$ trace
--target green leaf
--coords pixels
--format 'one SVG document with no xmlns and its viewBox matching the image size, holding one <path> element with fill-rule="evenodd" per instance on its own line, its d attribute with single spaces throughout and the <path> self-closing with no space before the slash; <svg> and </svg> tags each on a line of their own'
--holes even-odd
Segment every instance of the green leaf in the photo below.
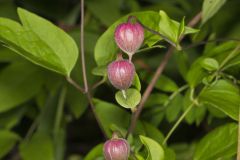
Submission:
<svg viewBox="0 0 240 160">
<path fill-rule="evenodd" d="M 45 133 L 43 134 L 48 135 L 52 134 L 53 129 L 55 126 L 55 121 L 58 107 L 60 95 L 62 91 L 61 90 L 59 85 L 58 87 L 54 93 L 50 94 L 48 94 L 48 96 L 45 101 L 45 104 L 41 110 L 41 112 L 38 119 L 38 126 L 37 131 L 40 133 Z"/>
<path fill-rule="evenodd" d="M 21 61 L 22 59 L 22 57 L 16 54 L 11 50 L 7 48 L 0 45 L 0 62 L 12 62 Z"/>
<path fill-rule="evenodd" d="M 29 141 L 22 141 L 24 142 L 20 144 L 20 154 L 23 160 L 54 160 L 54 150 L 53 143 L 51 139 L 48 135 L 36 133 Z"/>
<path fill-rule="evenodd" d="M 182 77 L 186 80 L 187 73 L 189 69 L 189 58 L 187 53 L 182 50 L 180 53 L 178 52 L 175 54 L 174 55 L 175 63 L 177 64 L 177 68 Z"/>
<path fill-rule="evenodd" d="M 0 113 L 0 128 L 9 129 L 10 129 L 17 125 L 20 121 L 24 114 L 29 108 L 26 107 L 28 106 L 24 106 L 16 108 L 10 110 L 6 112 Z"/>
<path fill-rule="evenodd" d="M 221 126 L 215 129 L 209 133 L 198 143 L 194 156 L 194 160 L 213 160 L 221 158 L 221 159 L 230 157 L 234 155 L 237 151 L 237 136 L 238 128 L 237 124 L 233 123 L 232 123 Z"/>
<path fill-rule="evenodd" d="M 215 57 L 220 56 L 216 59 L 220 62 L 222 62 L 225 58 L 225 57 L 229 55 L 229 53 L 237 47 L 238 43 L 239 42 L 228 41 L 230 42 L 226 42 L 219 44 L 219 45 L 212 48 L 204 52 L 204 56 L 205 55 L 209 57 Z M 222 55 L 224 57 L 219 57 Z"/>
<path fill-rule="evenodd" d="M 202 105 L 196 106 L 196 105 L 193 107 L 192 108 L 185 117 L 186 122 L 189 124 L 193 124 L 195 122 L 198 126 L 201 123 L 205 116 L 206 112 L 206 108 L 205 106 L 201 104 Z M 190 98 L 190 90 L 188 90 L 185 95 L 184 100 L 184 104 L 183 111 L 186 111 L 193 102 L 192 101 Z"/>
<path fill-rule="evenodd" d="M 219 66 L 230 56 L 233 60 L 238 58 L 236 57 L 234 57 L 240 53 L 240 51 L 236 52 L 238 51 L 234 50 L 237 46 L 237 43 L 235 42 L 227 42 L 215 47 L 204 53 L 204 56 L 201 57 L 196 60 L 195 61 L 191 66 L 189 72 L 188 70 L 187 79 L 188 82 L 192 88 L 196 87 L 199 83 L 201 83 L 206 76 L 208 76 L 208 71 L 202 68 L 202 64 L 205 58 L 209 58 L 214 59 L 219 63 Z M 231 60 L 224 65 L 222 67 L 229 64 L 230 62 L 231 64 Z M 211 79 L 211 76 L 213 75 L 210 75 L 209 79 Z M 230 55 L 230 53 L 232 54 L 234 55 Z M 217 66 L 216 63 L 215 65 Z"/>
<path fill-rule="evenodd" d="M 201 92 L 199 97 L 199 101 L 204 104 L 205 103 L 210 105 L 222 111 L 228 115 L 230 117 L 235 120 L 238 120 L 238 115 L 240 100 L 240 95 L 238 87 L 234 85 L 228 81 L 224 80 L 219 80 L 214 84 L 208 87 Z"/>
<path fill-rule="evenodd" d="M 84 159 L 85 160 L 91 160 L 96 159 L 102 157 L 103 159 L 103 144 L 99 144 L 93 148 L 86 156 Z"/>
<path fill-rule="evenodd" d="M 102 3 L 99 3 L 99 1 L 90 0 L 92 1 L 86 1 L 87 8 L 89 9 L 91 13 L 99 19 L 104 25 L 108 26 L 112 24 L 115 20 L 121 17 L 121 9 L 122 1 L 120 0 L 111 1 L 113 0 L 106 0 L 100 2 Z M 110 13 L 112 14 L 109 14 Z"/>
<path fill-rule="evenodd" d="M 41 87 L 43 83 L 43 74 L 41 70 L 33 65 L 25 62 L 20 62 L 22 63 L 14 63 L 10 65 L 3 70 L 0 75 L 0 112 L 3 112 L 11 109 L 17 106 L 30 99 L 37 94 Z"/>
<path fill-rule="evenodd" d="M 196 125 L 199 125 L 203 120 L 206 114 L 206 107 L 204 106 L 196 106 L 192 108 L 186 116 L 185 119 L 187 123 L 191 125 L 191 123 L 192 125 L 195 121 Z M 184 106 L 184 110 L 187 110 L 187 107 L 190 107 L 188 106 Z"/>
<path fill-rule="evenodd" d="M 176 155 L 173 149 L 169 148 L 165 148 L 164 153 L 165 151 L 165 160 L 176 160 Z"/>
<path fill-rule="evenodd" d="M 148 156 L 146 160 L 164 160 L 164 151 L 162 147 L 155 141 L 149 138 L 144 136 L 140 136 L 140 139 L 143 144 L 144 144 L 148 151 Z"/>
<path fill-rule="evenodd" d="M 184 24 L 184 18 L 181 23 L 180 25 L 180 23 L 169 18 L 167 14 L 164 11 L 160 10 L 159 13 L 160 17 L 159 26 L 159 32 L 165 37 L 161 37 L 176 47 L 178 46 L 180 36 L 183 34 L 187 34 L 194 33 L 198 32 L 198 30 L 188 27 L 185 27 Z"/>
<path fill-rule="evenodd" d="M 172 100 L 171 99 L 169 103 L 166 107 L 166 119 L 169 121 L 167 122 L 172 122 L 176 120 L 180 113 L 182 108 L 183 108 L 183 96 L 181 94 L 177 94 Z"/>
<path fill-rule="evenodd" d="M 138 12 L 132 13 L 121 18 L 109 27 L 102 35 L 98 40 L 94 51 L 95 60 L 98 66 L 102 66 L 106 65 L 114 59 L 115 59 L 117 53 L 119 49 L 118 48 L 115 42 L 114 37 L 115 27 L 121 23 L 126 22 L 129 15 L 136 16 L 141 23 L 146 24 L 150 28 L 156 30 L 158 30 L 159 16 L 157 12 L 149 11 L 145 11 L 143 12 Z M 161 38 L 149 32 L 145 32 L 144 35 L 145 35 L 145 39 L 144 44 L 148 44 L 147 43 L 152 41 L 156 42 L 156 37 L 160 40 Z"/>
<path fill-rule="evenodd" d="M 218 70 L 219 66 L 219 65 L 218 61 L 212 58 L 207 58 L 203 59 L 203 60 L 201 64 L 201 66 L 205 69 L 209 71 L 214 71 Z"/>
<path fill-rule="evenodd" d="M 164 75 L 160 75 L 162 76 L 158 79 L 156 85 L 155 83 L 155 88 L 156 88 L 163 91 L 169 92 L 173 92 L 177 90 L 178 88 L 177 84 L 171 79 L 168 77 Z"/>
<path fill-rule="evenodd" d="M 18 12 L 22 25 L 16 22 L 9 19 L 4 18 L 0 18 L 0 41 L 6 44 L 6 46 L 27 59 L 36 64 L 56 72 L 69 76 L 71 71 L 75 64 L 77 59 L 78 53 L 78 49 L 73 39 L 69 36 L 63 31 L 48 21 L 30 12 L 20 8 L 18 8 Z"/>
<path fill-rule="evenodd" d="M 147 107 L 157 106 L 156 105 L 160 106 L 167 102 L 168 100 L 168 96 L 166 94 L 152 93 L 147 100 L 144 106 L 144 107 L 148 108 Z"/>
<path fill-rule="evenodd" d="M 175 143 L 171 145 L 171 149 L 175 149 L 174 150 L 176 154 L 176 159 L 179 160 L 193 160 L 193 156 L 195 149 L 195 145 L 193 142 L 192 144 L 186 143 Z"/>
<path fill-rule="evenodd" d="M 155 85 L 155 88 L 166 92 L 173 92 L 177 90 L 178 90 L 178 86 L 177 85 L 173 80 L 168 77 L 164 75 L 161 75 L 161 76 L 157 81 Z M 149 84 L 152 78 L 152 75 L 150 75 L 146 72 L 141 72 L 141 74 L 140 75 L 142 79 L 147 80 L 145 81 Z"/>
<path fill-rule="evenodd" d="M 73 114 L 76 118 L 80 118 L 82 114 L 86 111 L 88 103 L 87 99 L 85 95 L 81 93 L 73 87 L 69 85 L 68 88 L 66 100 L 66 104 L 67 103 L 69 108 Z"/>
<path fill-rule="evenodd" d="M 178 40 L 178 34 L 179 26 L 175 24 L 177 24 L 178 23 L 173 23 L 173 22 L 164 11 L 160 11 L 159 13 L 160 17 L 159 27 L 159 31 L 162 35 L 166 36 L 166 38 L 170 40 L 171 43 L 176 44 Z"/>
<path fill-rule="evenodd" d="M 208 75 L 206 70 L 204 70 L 201 66 L 202 61 L 204 58 L 202 57 L 198 59 L 191 65 L 191 66 L 187 74 L 187 78 L 186 76 L 187 81 L 189 84 L 191 88 L 193 88 L 197 86 L 198 84 L 202 82 L 203 78 L 207 76 Z"/>
<path fill-rule="evenodd" d="M 141 99 L 141 94 L 138 90 L 131 88 L 124 91 L 119 91 L 115 94 L 115 98 L 118 103 L 123 107 L 126 108 L 130 108 L 132 109 L 136 107 L 139 103 Z"/>
<path fill-rule="evenodd" d="M 178 36 L 176 37 L 180 38 L 180 36 L 184 33 L 185 27 L 185 18 L 184 16 L 180 24 L 178 32 Z"/>
<path fill-rule="evenodd" d="M 135 73 L 134 78 L 132 84 L 133 87 L 134 85 L 136 89 L 140 92 L 141 90 L 141 83 L 139 77 L 137 73 Z"/>
<path fill-rule="evenodd" d="M 135 154 L 135 155 L 137 159 L 138 160 L 144 160 L 144 159 L 141 155 L 137 154 Z M 133 160 L 135 159 L 131 159 L 129 160 Z"/>
<path fill-rule="evenodd" d="M 147 137 L 151 138 L 157 142 L 161 144 L 162 144 L 163 140 L 164 140 L 164 136 L 163 135 L 158 128 L 157 128 L 151 124 L 146 122 L 143 122 L 144 130 L 145 128 L 146 136 L 149 136 Z"/>
<path fill-rule="evenodd" d="M 226 42 L 221 44 L 217 46 L 216 46 L 204 53 L 204 55 L 207 55 L 208 57 L 212 57 L 217 60 L 222 68 L 222 70 L 224 70 L 235 65 L 238 65 L 240 62 L 240 56 L 239 43 L 237 42 Z"/>
<path fill-rule="evenodd" d="M 225 113 L 218 109 L 214 107 L 209 104 L 204 104 L 208 110 L 212 117 L 213 116 L 219 118 L 225 118 L 227 115 Z"/>
<path fill-rule="evenodd" d="M 203 4 L 202 13 L 202 25 L 208 21 L 214 14 L 216 14 L 219 9 L 225 4 L 226 0 L 204 0 Z"/>
<path fill-rule="evenodd" d="M 122 128 L 127 128 L 130 118 L 130 114 L 123 109 L 111 103 L 106 102 L 101 100 L 95 99 L 94 98 L 94 103 L 96 108 L 96 112 L 99 118 L 103 128 L 108 137 L 111 138 L 112 134 L 110 127 L 114 124 L 115 125 Z"/>
<path fill-rule="evenodd" d="M 98 99 L 94 99 L 94 103 L 96 108 L 96 112 L 99 118 L 103 128 L 108 137 L 111 138 L 112 136 L 112 132 L 111 127 L 114 125 L 120 128 L 127 130 L 127 129 L 129 125 L 130 118 L 130 114 L 127 111 L 120 107 L 111 103 L 106 102 Z M 137 123 L 135 132 L 139 134 L 145 134 L 143 128 L 143 127 L 139 120 Z"/>
<path fill-rule="evenodd" d="M 0 130 L 0 149 L 1 147 L 0 154 L 0 158 L 2 158 L 13 148 L 15 144 L 20 138 L 18 135 L 10 131 L 6 130 Z"/>
<path fill-rule="evenodd" d="M 98 76 L 107 76 L 107 67 L 105 64 L 104 66 L 100 66 L 96 67 L 92 70 L 92 74 Z"/>
</svg>

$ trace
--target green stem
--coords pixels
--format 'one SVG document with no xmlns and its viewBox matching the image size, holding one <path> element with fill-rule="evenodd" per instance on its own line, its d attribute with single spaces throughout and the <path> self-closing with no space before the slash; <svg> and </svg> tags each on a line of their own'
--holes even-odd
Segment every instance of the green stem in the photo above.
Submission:
<svg viewBox="0 0 240 160">
<path fill-rule="evenodd" d="M 39 121 L 39 117 L 37 117 L 31 125 L 28 131 L 27 132 L 26 136 L 25 136 L 24 140 L 29 140 L 29 139 L 33 134 L 38 125 Z"/>
<path fill-rule="evenodd" d="M 164 107 L 168 105 L 170 102 L 172 100 L 180 93 L 189 87 L 188 85 L 185 85 L 181 87 L 176 91 L 171 94 L 168 100 L 164 103 Z"/>
<path fill-rule="evenodd" d="M 121 90 L 121 91 L 123 95 L 124 99 L 127 99 L 127 95 L 125 90 Z"/>
<path fill-rule="evenodd" d="M 91 88 L 92 90 L 95 89 L 101 85 L 106 82 L 107 78 L 105 75 L 101 80 L 94 84 Z"/>
<path fill-rule="evenodd" d="M 193 107 L 193 106 L 196 104 L 192 103 L 191 104 L 187 109 L 181 116 L 178 120 L 174 125 L 172 128 L 168 133 L 163 142 L 163 145 L 165 145 L 167 141 L 170 137 L 172 134 L 176 129 L 185 117 Z"/>
<path fill-rule="evenodd" d="M 139 22 L 141 26 L 142 24 L 142 27 L 153 34 L 158 35 L 163 39 L 176 48 L 177 47 L 176 44 L 167 37 L 159 32 L 152 29 L 148 27 L 143 24 L 138 20 L 138 24 Z"/>
<path fill-rule="evenodd" d="M 61 91 L 58 103 L 56 116 L 55 120 L 54 129 L 54 133 L 58 133 L 58 132 L 60 128 L 62 118 L 64 107 L 64 105 L 66 94 L 67 89 L 66 88 L 65 85 Z"/>
<path fill-rule="evenodd" d="M 147 51 L 155 48 L 166 48 L 164 46 L 158 45 L 154 45 L 156 46 L 152 46 L 147 48 L 143 48 L 137 51 L 136 53 Z"/>
</svg>

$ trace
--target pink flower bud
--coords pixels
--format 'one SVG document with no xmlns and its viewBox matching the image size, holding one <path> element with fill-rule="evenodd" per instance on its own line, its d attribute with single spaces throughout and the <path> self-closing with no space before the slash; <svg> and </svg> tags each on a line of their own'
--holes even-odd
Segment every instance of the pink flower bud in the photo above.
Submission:
<svg viewBox="0 0 240 160">
<path fill-rule="evenodd" d="M 133 23 L 132 24 L 131 20 L 136 17 L 129 17 L 128 21 L 127 23 L 123 23 L 117 26 L 116 30 L 115 31 L 115 40 L 117 44 L 120 49 L 128 54 L 131 60 L 132 55 L 140 48 L 143 42 L 144 38 L 144 30 L 142 26 L 137 22 Z M 135 20 L 136 22 L 136 19 Z"/>
<path fill-rule="evenodd" d="M 120 138 L 115 138 L 113 137 L 112 139 L 105 142 L 103 152 L 104 150 L 104 155 L 106 160 L 128 160 L 128 159 L 130 152 L 130 146 L 128 142 L 124 139 Z"/>
<path fill-rule="evenodd" d="M 131 61 L 120 59 L 121 60 L 117 59 L 119 60 L 114 61 L 108 65 L 108 69 L 107 70 L 108 74 L 108 78 L 112 85 L 116 88 L 122 90 L 128 89 L 131 85 L 134 77 L 135 72 L 135 68 L 133 64 L 133 63 L 129 62 Z"/>
</svg>

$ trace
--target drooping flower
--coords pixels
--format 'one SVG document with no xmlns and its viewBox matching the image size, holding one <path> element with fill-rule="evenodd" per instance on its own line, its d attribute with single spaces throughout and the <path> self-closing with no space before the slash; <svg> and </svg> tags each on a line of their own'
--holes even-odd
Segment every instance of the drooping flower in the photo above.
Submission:
<svg viewBox="0 0 240 160">
<path fill-rule="evenodd" d="M 106 160 L 128 160 L 128 159 L 130 152 L 130 146 L 128 142 L 125 139 L 119 138 L 118 137 L 114 135 L 113 138 L 105 142 L 103 150 L 104 154 Z"/>
<path fill-rule="evenodd" d="M 132 62 L 125 60 L 120 57 L 115 61 L 114 61 L 108 65 L 107 71 L 108 75 L 108 78 L 112 85 L 116 88 L 121 90 L 125 90 L 129 88 L 131 86 L 134 76 L 135 72 L 135 68 Z"/>
<path fill-rule="evenodd" d="M 115 40 L 119 48 L 123 51 L 129 55 L 129 59 L 131 60 L 132 56 L 141 46 L 143 42 L 144 38 L 144 30 L 142 26 L 136 21 L 136 17 L 134 17 L 130 16 L 127 23 L 124 23 L 120 24 L 116 27 L 115 34 Z M 135 22 L 131 22 L 133 21 L 134 18 L 135 20 Z"/>
</svg>

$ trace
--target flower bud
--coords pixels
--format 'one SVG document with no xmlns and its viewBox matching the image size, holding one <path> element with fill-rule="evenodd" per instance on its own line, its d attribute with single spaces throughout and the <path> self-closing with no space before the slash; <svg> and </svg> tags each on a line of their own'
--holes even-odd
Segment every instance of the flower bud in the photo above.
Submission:
<svg viewBox="0 0 240 160">
<path fill-rule="evenodd" d="M 130 16 L 127 23 L 123 23 L 119 25 L 118 25 L 115 31 L 115 40 L 117 44 L 120 49 L 128 54 L 131 60 L 132 55 L 140 48 L 143 42 L 144 38 L 144 30 L 142 26 L 137 22 L 134 22 L 136 23 L 130 21 L 134 18 L 135 18 L 135 21 L 136 21 L 136 18 L 134 17 Z"/>
<path fill-rule="evenodd" d="M 104 155 L 106 160 L 128 160 L 128 159 L 130 152 L 130 146 L 128 142 L 126 140 L 121 138 L 113 137 L 112 139 L 105 142 L 103 150 L 104 151 Z"/>
<path fill-rule="evenodd" d="M 134 77 L 135 72 L 135 68 L 133 64 L 133 63 L 129 62 L 131 61 L 120 59 L 121 60 L 117 59 L 118 60 L 114 61 L 108 65 L 108 69 L 107 70 L 108 74 L 108 78 L 112 85 L 116 88 L 122 90 L 128 89 L 131 85 Z"/>
</svg>

